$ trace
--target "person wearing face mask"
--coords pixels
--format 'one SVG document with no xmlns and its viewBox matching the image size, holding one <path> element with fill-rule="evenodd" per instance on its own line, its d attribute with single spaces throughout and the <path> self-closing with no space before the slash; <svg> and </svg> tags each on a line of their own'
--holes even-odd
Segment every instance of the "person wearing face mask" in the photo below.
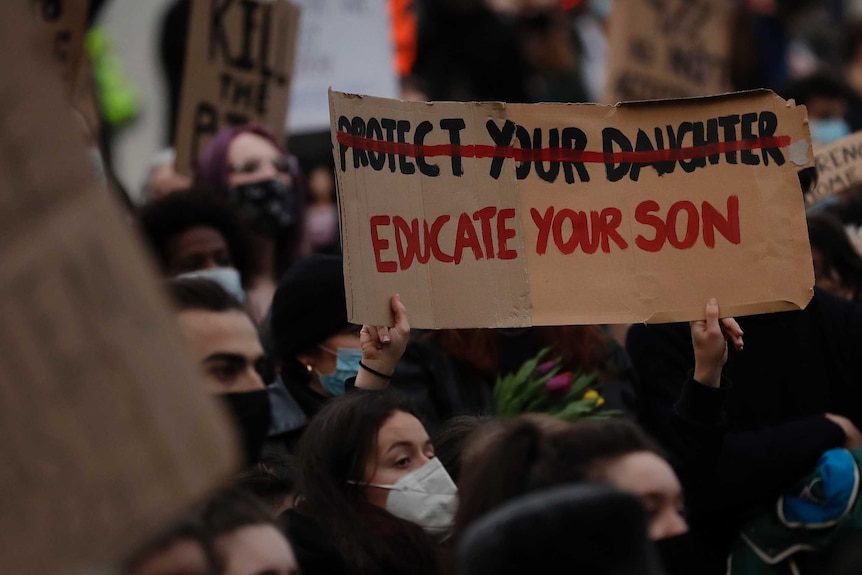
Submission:
<svg viewBox="0 0 862 575">
<path fill-rule="evenodd" d="M 259 460 L 271 417 L 269 396 L 259 373 L 265 355 L 255 327 L 240 303 L 218 284 L 210 280 L 201 278 L 182 278 L 170 280 L 168 287 L 176 309 L 178 323 L 187 342 L 189 352 L 194 362 L 199 365 L 208 391 L 222 400 L 233 417 L 241 441 L 246 466 L 253 465 Z"/>
<path fill-rule="evenodd" d="M 396 294 L 391 300 L 394 319 L 392 327 L 363 326 L 360 332 L 361 361 L 359 371 L 348 393 L 330 400 L 312 419 L 299 445 L 299 484 L 295 507 L 282 516 L 302 571 L 308 573 L 361 573 L 369 575 L 430 575 L 438 573 L 440 542 L 449 536 L 457 504 L 457 488 L 436 456 L 427 432 L 405 397 L 388 389 L 388 382 L 406 346 L 410 331 L 407 312 Z"/>
<path fill-rule="evenodd" d="M 358 391 L 332 400 L 312 421 L 300 447 L 300 486 L 296 507 L 285 514 L 287 529 L 295 548 L 300 568 L 305 572 L 432 575 L 440 570 L 440 545 L 449 536 L 458 501 L 457 487 L 437 458 L 427 433 L 405 398 L 390 391 Z"/>
<path fill-rule="evenodd" d="M 278 375 L 269 386 L 274 416 L 267 445 L 267 454 L 281 454 L 292 452 L 309 419 L 331 398 L 345 394 L 345 381 L 357 375 L 362 354 L 360 347 L 360 326 L 348 323 L 341 256 L 315 254 L 295 264 L 282 279 L 276 291 L 269 319 L 269 340 Z"/>
<path fill-rule="evenodd" d="M 210 196 L 195 192 L 176 192 L 145 205 L 137 212 L 137 220 L 144 237 L 154 252 L 163 274 L 168 277 L 204 277 L 218 283 L 241 302 L 246 301 L 245 288 L 251 280 L 252 268 L 251 247 L 241 225 L 231 207 L 226 203 Z"/>
<path fill-rule="evenodd" d="M 256 324 L 262 323 L 270 306 L 276 287 L 277 280 L 308 250 L 302 246 L 305 181 L 295 158 L 288 155 L 275 136 L 264 126 L 250 124 L 224 128 L 209 143 L 198 156 L 195 167 L 195 188 L 228 200 L 235 208 L 252 239 L 254 256 L 254 272 L 247 290 L 250 312 Z"/>
<path fill-rule="evenodd" d="M 829 144 L 849 135 L 862 126 L 862 118 L 858 117 L 859 97 L 840 79 L 826 73 L 820 72 L 793 82 L 782 91 L 782 96 L 795 99 L 797 103 L 807 106 L 811 139 L 815 146 Z"/>
</svg>

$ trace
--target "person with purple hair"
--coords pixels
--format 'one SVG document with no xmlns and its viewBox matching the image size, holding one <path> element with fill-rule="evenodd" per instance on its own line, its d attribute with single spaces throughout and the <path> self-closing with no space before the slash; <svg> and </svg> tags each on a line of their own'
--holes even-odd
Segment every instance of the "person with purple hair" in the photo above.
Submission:
<svg viewBox="0 0 862 575">
<path fill-rule="evenodd" d="M 302 189 L 305 183 L 296 159 L 288 154 L 275 136 L 265 127 L 255 124 L 226 127 L 215 136 L 198 156 L 195 168 L 195 189 L 225 197 L 235 206 L 240 217 L 247 227 L 252 239 L 255 258 L 253 275 L 247 290 L 249 310 L 256 323 L 261 324 L 268 310 L 279 278 L 302 254 L 304 199 Z"/>
</svg>

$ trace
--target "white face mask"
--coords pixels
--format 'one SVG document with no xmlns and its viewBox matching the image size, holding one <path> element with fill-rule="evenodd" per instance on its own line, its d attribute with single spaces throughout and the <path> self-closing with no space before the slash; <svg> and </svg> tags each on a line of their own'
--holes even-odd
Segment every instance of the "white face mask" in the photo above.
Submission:
<svg viewBox="0 0 862 575">
<path fill-rule="evenodd" d="M 211 268 L 184 273 L 175 277 L 180 278 L 201 278 L 210 280 L 217 283 L 241 303 L 245 302 L 246 295 L 242 286 L 240 274 L 235 268 L 229 267 L 221 267 L 219 268 Z"/>
<path fill-rule="evenodd" d="M 386 503 L 386 510 L 391 514 L 420 526 L 431 536 L 443 538 L 448 534 L 452 527 L 458 502 L 456 486 L 438 458 L 434 458 L 423 466 L 403 476 L 393 485 L 369 483 L 367 485 L 390 490 Z"/>
</svg>

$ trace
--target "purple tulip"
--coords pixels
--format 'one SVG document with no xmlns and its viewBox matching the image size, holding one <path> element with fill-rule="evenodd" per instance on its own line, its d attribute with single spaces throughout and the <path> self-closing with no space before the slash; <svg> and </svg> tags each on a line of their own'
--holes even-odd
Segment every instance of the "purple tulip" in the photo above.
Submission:
<svg viewBox="0 0 862 575">
<path fill-rule="evenodd" d="M 546 388 L 549 393 L 553 395 L 565 395 L 572 389 L 572 372 L 564 372 L 548 380 L 546 384 Z"/>
<path fill-rule="evenodd" d="M 534 371 L 539 375 L 545 375 L 551 371 L 557 364 L 557 362 L 553 360 L 549 360 L 539 364 Z"/>
</svg>

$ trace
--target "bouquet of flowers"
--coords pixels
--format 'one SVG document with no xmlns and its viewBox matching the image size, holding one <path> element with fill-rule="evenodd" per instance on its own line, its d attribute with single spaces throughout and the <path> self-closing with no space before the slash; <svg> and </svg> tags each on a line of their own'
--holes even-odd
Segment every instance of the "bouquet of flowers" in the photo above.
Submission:
<svg viewBox="0 0 862 575">
<path fill-rule="evenodd" d="M 533 358 L 524 363 L 518 371 L 498 378 L 492 394 L 498 416 L 514 416 L 522 413 L 541 412 L 569 421 L 574 421 L 591 417 L 606 417 L 614 414 L 614 412 L 599 409 L 604 403 L 604 399 L 597 390 L 599 384 L 597 373 L 575 373 L 563 370 L 561 358 L 546 360 L 551 347 L 543 349 Z"/>
</svg>

